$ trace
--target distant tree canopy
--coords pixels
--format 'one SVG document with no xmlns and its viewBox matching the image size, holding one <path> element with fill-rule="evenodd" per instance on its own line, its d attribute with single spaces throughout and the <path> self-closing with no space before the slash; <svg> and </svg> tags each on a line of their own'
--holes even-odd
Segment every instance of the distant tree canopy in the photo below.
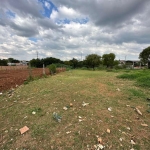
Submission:
<svg viewBox="0 0 150 150">
<path fill-rule="evenodd" d="M 48 58 L 38 59 L 34 59 L 30 60 L 30 65 L 33 67 L 41 68 L 43 65 L 43 63 L 46 67 L 47 66 L 54 63 L 60 63 L 64 62 L 59 59 L 51 57 L 46 57 Z"/>
<path fill-rule="evenodd" d="M 74 69 L 78 67 L 78 60 L 74 58 L 71 60 L 70 59 L 70 64 Z"/>
<path fill-rule="evenodd" d="M 0 66 L 7 66 L 7 60 L 5 59 L 0 59 Z"/>
<path fill-rule="evenodd" d="M 101 56 L 100 56 L 96 54 L 91 54 L 87 56 L 86 57 L 85 62 L 87 66 L 93 68 L 94 71 L 95 67 L 100 65 L 101 61 Z"/>
<path fill-rule="evenodd" d="M 148 47 L 144 49 L 139 55 L 140 60 L 145 64 L 148 63 L 148 67 L 150 70 L 150 47 Z"/>
<path fill-rule="evenodd" d="M 114 66 L 115 54 L 111 53 L 109 54 L 104 54 L 102 57 L 103 61 L 103 65 L 106 65 L 108 67 L 106 68 L 111 67 L 112 68 Z"/>
<path fill-rule="evenodd" d="M 20 61 L 16 59 L 12 58 L 8 58 L 8 62 L 11 63 L 19 63 Z"/>
</svg>

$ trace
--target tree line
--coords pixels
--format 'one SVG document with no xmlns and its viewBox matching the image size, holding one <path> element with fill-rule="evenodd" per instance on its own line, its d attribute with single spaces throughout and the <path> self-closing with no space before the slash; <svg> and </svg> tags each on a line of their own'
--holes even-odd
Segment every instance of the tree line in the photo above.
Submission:
<svg viewBox="0 0 150 150">
<path fill-rule="evenodd" d="M 93 68 L 93 70 L 100 65 L 106 66 L 106 68 L 113 68 L 113 67 L 118 65 L 119 63 L 119 61 L 114 59 L 116 57 L 114 53 L 108 53 L 110 54 L 105 54 L 101 56 L 96 54 L 90 54 L 86 56 L 85 60 L 81 61 L 80 61 L 75 58 L 72 59 L 67 61 L 63 61 L 59 59 L 51 57 L 44 58 L 40 59 L 34 59 L 30 60 L 29 64 L 33 67 L 35 67 L 39 68 L 43 67 L 43 63 L 46 67 L 47 66 L 51 64 L 56 64 L 58 68 L 59 67 L 65 67 L 69 66 L 73 68 L 80 68 L 84 67 L 89 68 Z M 148 68 L 150 69 L 150 47 L 148 47 L 144 49 L 143 50 L 139 55 L 139 57 L 142 63 L 144 64 L 148 64 Z M 0 64 L 1 66 L 5 66 L 9 65 L 6 63 L 19 63 L 20 61 L 16 59 L 12 58 L 7 58 L 9 59 L 0 59 Z"/>
</svg>

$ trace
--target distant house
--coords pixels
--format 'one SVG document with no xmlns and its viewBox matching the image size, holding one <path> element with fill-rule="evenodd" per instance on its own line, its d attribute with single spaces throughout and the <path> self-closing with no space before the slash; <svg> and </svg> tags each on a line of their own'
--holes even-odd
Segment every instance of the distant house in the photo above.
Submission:
<svg viewBox="0 0 150 150">
<path fill-rule="evenodd" d="M 21 60 L 23 61 L 21 61 L 18 63 L 7 63 L 8 66 L 27 66 L 29 62 L 30 61 Z"/>
<path fill-rule="evenodd" d="M 119 64 L 121 65 L 125 65 L 129 68 L 141 67 L 142 65 L 141 61 L 139 60 L 119 60 Z"/>
</svg>

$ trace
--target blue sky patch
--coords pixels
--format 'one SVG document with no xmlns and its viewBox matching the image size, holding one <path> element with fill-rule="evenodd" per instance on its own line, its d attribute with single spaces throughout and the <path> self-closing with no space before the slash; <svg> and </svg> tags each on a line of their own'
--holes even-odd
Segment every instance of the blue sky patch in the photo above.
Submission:
<svg viewBox="0 0 150 150">
<path fill-rule="evenodd" d="M 34 37 L 29 37 L 31 38 L 27 38 L 32 41 L 37 42 L 38 39 Z"/>
<path fill-rule="evenodd" d="M 44 12 L 42 12 L 42 15 L 45 17 L 50 18 L 50 16 L 53 10 L 58 11 L 56 6 L 50 1 L 43 0 L 39 0 L 39 2 L 41 2 L 43 6 L 44 10 Z M 49 4 L 51 6 L 49 8 L 45 6 L 45 2 Z"/>
<path fill-rule="evenodd" d="M 7 10 L 9 11 L 6 11 L 7 16 L 11 18 L 14 18 L 15 17 L 15 13 L 11 12 L 13 11 Z"/>
</svg>

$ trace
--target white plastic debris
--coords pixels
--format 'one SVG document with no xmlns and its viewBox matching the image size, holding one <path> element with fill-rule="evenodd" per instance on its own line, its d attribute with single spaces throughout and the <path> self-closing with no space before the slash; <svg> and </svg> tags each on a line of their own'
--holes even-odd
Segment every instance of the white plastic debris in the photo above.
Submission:
<svg viewBox="0 0 150 150">
<path fill-rule="evenodd" d="M 79 122 L 82 122 L 82 119 L 79 119 Z"/>
<path fill-rule="evenodd" d="M 84 100 L 82 104 L 83 107 L 89 105 L 89 103 L 85 103 Z"/>
<path fill-rule="evenodd" d="M 79 116 L 77 117 L 80 119 L 83 117 Z"/>
<path fill-rule="evenodd" d="M 112 111 L 112 108 L 110 107 L 109 106 L 108 111 Z"/>
<path fill-rule="evenodd" d="M 115 90 L 120 91 L 122 91 L 118 88 Z"/>
<path fill-rule="evenodd" d="M 35 112 L 34 110 L 32 113 L 33 115 L 37 113 Z"/>
<path fill-rule="evenodd" d="M 121 138 L 118 140 L 122 141 L 124 139 Z"/>
<path fill-rule="evenodd" d="M 0 96 L 1 95 L 4 93 L 0 92 Z"/>
<path fill-rule="evenodd" d="M 64 111 L 65 110 L 69 109 L 67 107 L 63 107 Z"/>
<path fill-rule="evenodd" d="M 135 143 L 132 139 L 131 142 L 131 144 L 135 145 Z"/>
<path fill-rule="evenodd" d="M 72 133 L 71 132 L 71 131 L 67 131 L 66 134 Z"/>
<path fill-rule="evenodd" d="M 128 130 L 131 130 L 130 127 L 127 127 Z"/>
</svg>

